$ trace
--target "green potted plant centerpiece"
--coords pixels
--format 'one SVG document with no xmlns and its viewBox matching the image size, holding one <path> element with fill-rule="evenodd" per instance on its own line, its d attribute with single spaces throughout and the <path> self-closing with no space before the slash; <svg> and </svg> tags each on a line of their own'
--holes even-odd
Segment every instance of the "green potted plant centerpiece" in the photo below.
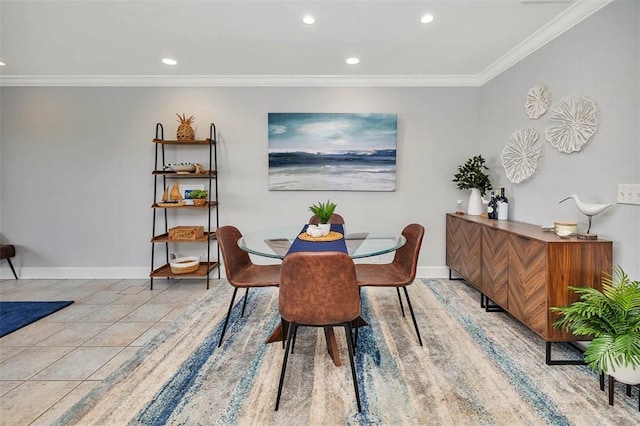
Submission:
<svg viewBox="0 0 640 426">
<path fill-rule="evenodd" d="M 471 190 L 467 211 L 468 215 L 480 215 L 482 212 L 482 197 L 492 186 L 488 174 L 486 173 L 489 169 L 485 164 L 485 159 L 480 155 L 468 159 L 464 165 L 458 166 L 458 172 L 454 176 L 453 182 L 457 183 L 457 189 L 462 190 Z"/>
<path fill-rule="evenodd" d="M 319 227 L 328 233 L 330 226 L 329 221 L 334 213 L 337 206 L 335 203 L 330 202 L 328 199 L 326 203 L 319 202 L 309 207 L 309 209 L 318 219 L 319 223 Z"/>
<path fill-rule="evenodd" d="M 613 275 L 605 274 L 601 291 L 593 288 L 581 287 L 568 287 L 580 296 L 579 300 L 565 307 L 550 308 L 561 315 L 553 326 L 572 332 L 575 336 L 592 336 L 593 340 L 589 344 L 584 353 L 584 359 L 590 369 L 596 372 L 608 374 L 621 382 L 633 385 L 640 383 L 640 281 L 631 281 L 621 266 L 615 266 Z"/>
<path fill-rule="evenodd" d="M 190 191 L 188 195 L 193 201 L 194 205 L 198 206 L 202 206 L 206 204 L 206 199 L 208 195 L 208 190 L 195 189 Z"/>
</svg>

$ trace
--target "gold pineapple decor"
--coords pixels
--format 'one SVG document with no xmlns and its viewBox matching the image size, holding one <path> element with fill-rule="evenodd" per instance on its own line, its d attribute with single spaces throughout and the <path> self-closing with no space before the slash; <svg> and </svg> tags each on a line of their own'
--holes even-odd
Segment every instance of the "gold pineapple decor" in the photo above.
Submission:
<svg viewBox="0 0 640 426">
<path fill-rule="evenodd" d="M 195 134 L 193 129 L 191 125 L 195 117 L 191 116 L 187 119 L 184 113 L 181 117 L 178 113 L 178 120 L 181 124 L 178 126 L 177 133 L 177 141 L 191 141 L 195 140 Z"/>
</svg>

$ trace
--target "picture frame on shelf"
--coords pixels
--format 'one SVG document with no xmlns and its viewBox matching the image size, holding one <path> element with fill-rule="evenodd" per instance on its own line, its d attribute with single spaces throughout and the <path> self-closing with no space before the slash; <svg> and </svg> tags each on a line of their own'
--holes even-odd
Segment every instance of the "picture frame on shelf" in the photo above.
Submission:
<svg viewBox="0 0 640 426">
<path fill-rule="evenodd" d="M 198 189 L 200 190 L 204 190 L 206 185 L 202 184 L 182 184 L 184 185 L 180 185 L 180 192 L 184 200 L 186 205 L 193 205 L 193 200 L 189 197 L 189 193 L 194 190 Z"/>
</svg>

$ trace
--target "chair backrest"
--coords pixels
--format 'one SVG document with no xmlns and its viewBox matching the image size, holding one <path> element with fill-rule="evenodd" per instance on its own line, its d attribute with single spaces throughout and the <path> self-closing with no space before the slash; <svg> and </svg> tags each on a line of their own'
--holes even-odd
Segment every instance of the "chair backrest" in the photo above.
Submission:
<svg viewBox="0 0 640 426">
<path fill-rule="evenodd" d="M 419 254 L 425 230 L 422 225 L 414 223 L 406 226 L 401 233 L 406 239 L 405 245 L 396 251 L 393 262 L 395 264 L 403 271 L 407 274 L 407 280 L 412 281 L 415 279 Z"/>
<path fill-rule="evenodd" d="M 356 319 L 360 313 L 360 299 L 353 260 L 347 254 L 340 252 L 298 252 L 287 255 L 284 259 L 282 264 L 279 294 L 279 306 L 281 317 L 288 321 L 308 325 L 321 325 L 342 323 Z"/>
<path fill-rule="evenodd" d="M 343 224 L 345 223 L 343 218 L 341 215 L 333 213 L 328 223 L 333 224 Z M 315 225 L 319 224 L 319 220 L 317 216 L 313 215 L 309 220 L 309 224 L 313 224 Z"/>
<path fill-rule="evenodd" d="M 220 247 L 226 275 L 228 281 L 234 286 L 234 276 L 243 269 L 252 265 L 252 263 L 248 253 L 240 248 L 237 243 L 242 236 L 241 232 L 235 226 L 224 226 L 216 229 L 216 236 Z"/>
</svg>

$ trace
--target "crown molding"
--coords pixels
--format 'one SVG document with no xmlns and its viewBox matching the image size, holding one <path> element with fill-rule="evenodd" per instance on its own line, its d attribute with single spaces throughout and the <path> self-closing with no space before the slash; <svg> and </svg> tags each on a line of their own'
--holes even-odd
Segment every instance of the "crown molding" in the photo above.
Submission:
<svg viewBox="0 0 640 426">
<path fill-rule="evenodd" d="M 579 0 L 547 24 L 497 60 L 476 76 L 481 86 L 497 76 L 540 48 L 602 8 L 614 0 Z"/>
<path fill-rule="evenodd" d="M 0 76 L 0 86 L 78 86 L 82 87 L 99 86 L 122 87 L 202 87 L 223 86 L 278 87 L 407 87 L 478 86 L 479 82 L 477 76 L 467 75 L 365 75 L 361 76 L 351 75 L 199 75 L 195 76 L 185 75 L 166 76 L 150 75 L 126 76 L 104 75 L 76 75 L 72 76 L 60 75 L 33 75 L 29 76 Z"/>
<path fill-rule="evenodd" d="M 614 0 L 576 0 L 575 3 L 535 33 L 476 75 L 163 75 L 16 75 L 0 75 L 0 87 L 42 86 L 91 87 L 95 86 L 118 87 L 441 87 L 464 86 L 481 86 L 494 78 Z"/>
</svg>

